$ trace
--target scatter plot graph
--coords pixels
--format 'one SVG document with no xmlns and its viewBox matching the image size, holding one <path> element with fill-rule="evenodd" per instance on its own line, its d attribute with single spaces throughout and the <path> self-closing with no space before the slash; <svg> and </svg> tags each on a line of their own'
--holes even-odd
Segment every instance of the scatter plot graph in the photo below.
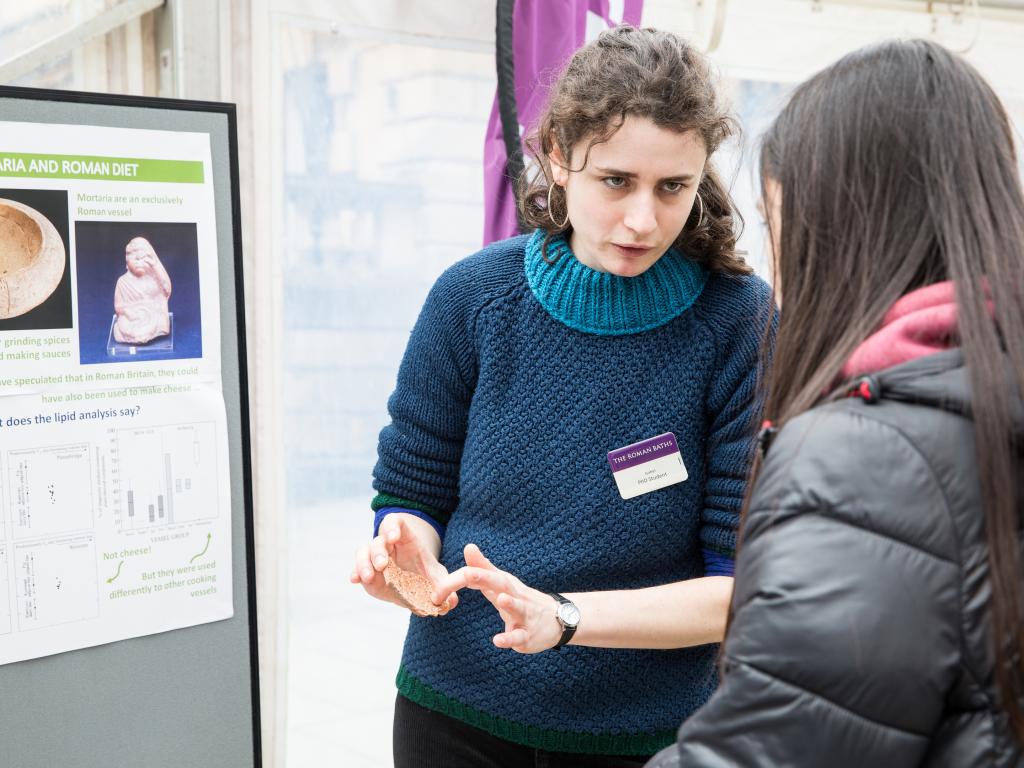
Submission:
<svg viewBox="0 0 1024 768">
<path fill-rule="evenodd" d="M 20 544 L 15 547 L 15 573 L 18 629 L 29 630 L 95 618 L 99 615 L 98 581 L 94 538 L 90 535 L 40 542 Z"/>
<path fill-rule="evenodd" d="M 7 453 L 8 485 L 10 496 L 11 522 L 13 537 L 17 540 L 43 537 L 75 531 L 91 530 L 93 526 L 93 502 L 90 448 L 88 443 L 62 446 L 13 450 Z"/>
<path fill-rule="evenodd" d="M 151 528 L 178 523 L 212 519 L 218 516 L 217 463 L 214 423 L 210 422 L 146 428 L 118 430 L 116 444 L 111 463 L 119 498 L 117 524 L 121 532 Z"/>
</svg>

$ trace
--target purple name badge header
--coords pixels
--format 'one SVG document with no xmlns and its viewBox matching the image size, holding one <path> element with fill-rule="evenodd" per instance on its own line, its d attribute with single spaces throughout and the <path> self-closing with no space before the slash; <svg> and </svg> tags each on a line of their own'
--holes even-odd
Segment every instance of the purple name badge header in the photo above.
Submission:
<svg viewBox="0 0 1024 768">
<path fill-rule="evenodd" d="M 675 453 L 679 451 L 674 433 L 665 433 L 615 450 L 607 454 L 609 465 L 613 473 Z"/>
</svg>

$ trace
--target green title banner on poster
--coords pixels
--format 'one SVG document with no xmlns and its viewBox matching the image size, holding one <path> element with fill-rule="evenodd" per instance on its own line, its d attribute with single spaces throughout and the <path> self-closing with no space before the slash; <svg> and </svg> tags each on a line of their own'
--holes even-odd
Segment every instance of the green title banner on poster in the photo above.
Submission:
<svg viewBox="0 0 1024 768">
<path fill-rule="evenodd" d="M 0 153 L 0 177 L 22 177 L 180 183 L 202 183 L 204 179 L 203 163 L 199 161 L 191 161 L 89 156 Z"/>
</svg>

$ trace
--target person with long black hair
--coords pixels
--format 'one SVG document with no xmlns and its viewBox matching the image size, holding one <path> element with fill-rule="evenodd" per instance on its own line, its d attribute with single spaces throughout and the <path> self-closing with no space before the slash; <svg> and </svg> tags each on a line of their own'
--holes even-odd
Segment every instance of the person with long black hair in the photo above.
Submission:
<svg viewBox="0 0 1024 768">
<path fill-rule="evenodd" d="M 762 154 L 763 203 L 768 215 L 781 317 L 770 375 L 761 458 L 744 514 L 730 626 L 723 648 L 723 683 L 709 703 L 679 729 L 678 743 L 653 758 L 650 766 L 1024 766 L 1024 623 L 1021 531 L 1024 427 L 1024 202 L 1009 120 L 997 97 L 973 67 L 933 42 L 912 41 L 888 43 L 852 53 L 799 87 L 764 138 Z"/>
</svg>

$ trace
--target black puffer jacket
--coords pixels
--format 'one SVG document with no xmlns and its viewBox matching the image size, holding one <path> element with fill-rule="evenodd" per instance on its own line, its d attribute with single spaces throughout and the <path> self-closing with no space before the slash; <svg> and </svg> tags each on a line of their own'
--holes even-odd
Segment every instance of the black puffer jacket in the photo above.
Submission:
<svg viewBox="0 0 1024 768">
<path fill-rule="evenodd" d="M 875 377 L 878 403 L 855 398 L 825 404 L 793 420 L 776 437 L 767 456 L 746 521 L 737 566 L 733 622 L 725 648 L 725 676 L 719 692 L 680 729 L 678 744 L 658 754 L 647 766 L 819 766 L 830 768 L 873 766 L 1024 766 L 1024 752 L 1014 742 L 996 700 L 992 633 L 987 613 L 991 590 L 966 369 L 958 349 L 888 369 Z M 1018 408 L 1014 421 L 1019 434 L 1024 436 L 1024 416 Z"/>
</svg>

